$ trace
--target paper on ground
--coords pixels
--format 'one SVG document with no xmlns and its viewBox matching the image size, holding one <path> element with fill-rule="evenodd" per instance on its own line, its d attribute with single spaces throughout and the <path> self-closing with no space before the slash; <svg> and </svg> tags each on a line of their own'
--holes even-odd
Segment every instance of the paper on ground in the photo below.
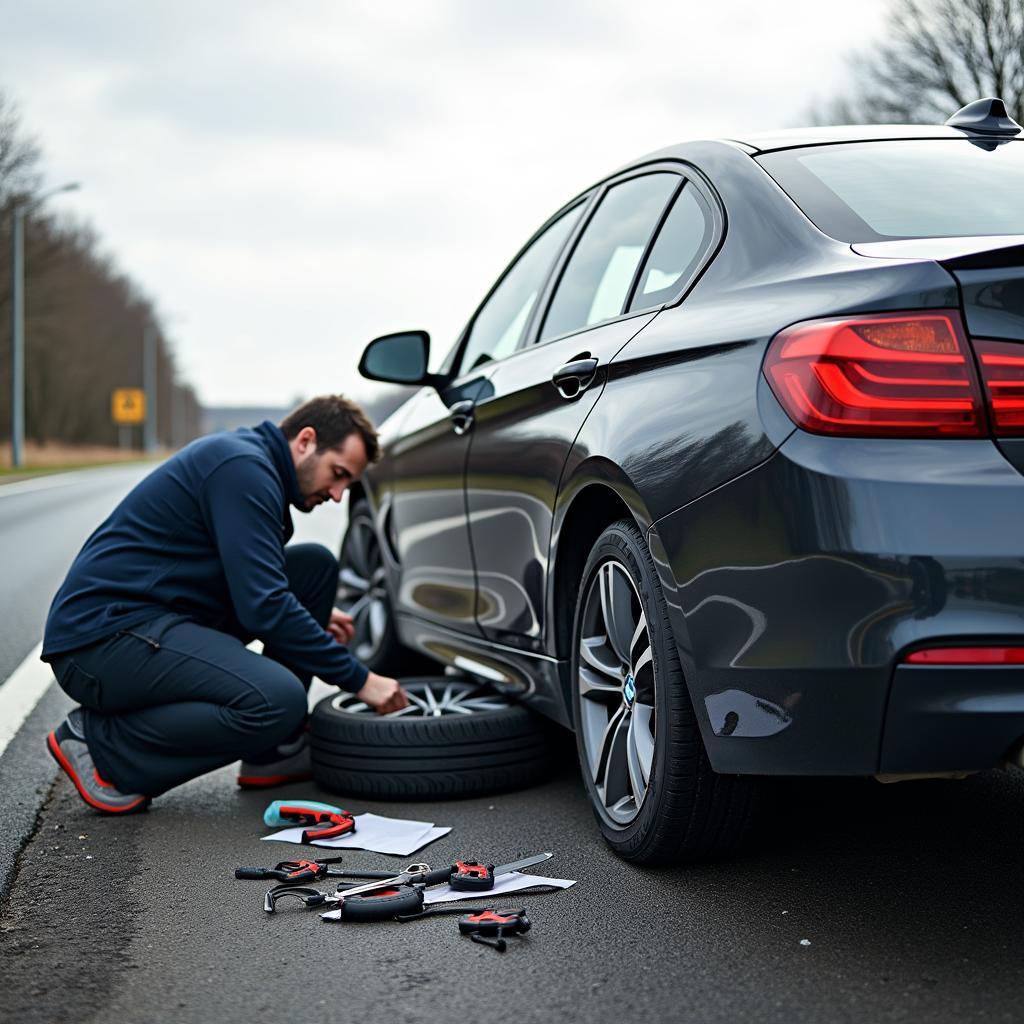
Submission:
<svg viewBox="0 0 1024 1024">
<path fill-rule="evenodd" d="M 408 856 L 451 831 L 451 827 L 437 827 L 433 823 L 404 819 L 396 819 L 369 813 L 354 815 L 356 831 L 348 835 L 326 840 L 315 840 L 312 845 L 330 848 L 361 849 L 384 854 L 399 856 Z M 291 827 L 264 837 L 263 840 L 302 843 L 303 827 Z"/>
<path fill-rule="evenodd" d="M 567 888 L 575 884 L 575 880 L 568 880 L 514 872 L 509 872 L 497 877 L 492 888 L 484 892 L 462 891 L 454 890 L 448 885 L 438 886 L 424 890 L 424 903 L 429 904 L 462 900 L 469 898 L 491 897 L 536 886 L 552 886 L 563 889 Z"/>
<path fill-rule="evenodd" d="M 522 874 L 518 872 L 510 872 L 497 878 L 493 887 L 485 892 L 472 892 L 452 890 L 448 885 L 438 886 L 424 890 L 424 904 L 430 904 L 470 899 L 489 898 L 541 885 L 554 886 L 563 889 L 575 884 L 575 880 L 569 880 Z M 340 921 L 341 917 L 340 908 L 320 914 L 324 920 Z M 467 914 L 473 911 L 467 906 Z"/>
</svg>

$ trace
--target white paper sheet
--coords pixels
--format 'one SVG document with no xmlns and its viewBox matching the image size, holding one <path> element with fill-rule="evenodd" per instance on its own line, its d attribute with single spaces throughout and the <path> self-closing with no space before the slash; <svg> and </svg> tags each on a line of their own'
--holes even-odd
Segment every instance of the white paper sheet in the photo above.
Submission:
<svg viewBox="0 0 1024 1024">
<path fill-rule="evenodd" d="M 487 899 L 540 885 L 553 886 L 564 889 L 576 884 L 574 880 L 569 880 L 524 874 L 517 872 L 510 872 L 497 877 L 494 887 L 484 892 L 470 892 L 453 890 L 447 885 L 432 887 L 424 891 L 424 905 L 470 899 Z M 320 914 L 324 920 L 341 921 L 340 908 Z M 473 912 L 471 907 L 466 907 L 466 913 Z"/>
<path fill-rule="evenodd" d="M 575 884 L 575 880 L 560 879 L 516 872 L 509 872 L 497 877 L 492 888 L 484 892 L 470 892 L 454 890 L 447 884 L 424 889 L 424 904 L 430 904 L 463 900 L 469 898 L 490 898 L 536 886 L 553 886 L 564 889 Z"/>
<path fill-rule="evenodd" d="M 354 815 L 356 826 L 354 833 L 332 839 L 315 840 L 312 845 L 335 849 L 361 849 L 394 856 L 408 856 L 451 831 L 451 827 L 440 827 L 428 822 L 391 818 L 370 813 Z M 268 841 L 302 843 L 303 827 L 290 827 L 264 837 Z"/>
</svg>

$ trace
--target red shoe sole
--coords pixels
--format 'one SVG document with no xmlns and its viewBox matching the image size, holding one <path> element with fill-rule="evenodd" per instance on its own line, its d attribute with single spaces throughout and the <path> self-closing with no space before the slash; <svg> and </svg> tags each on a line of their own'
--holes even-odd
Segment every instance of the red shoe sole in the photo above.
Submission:
<svg viewBox="0 0 1024 1024">
<path fill-rule="evenodd" d="M 73 783 L 82 799 L 92 807 L 104 813 L 111 814 L 124 814 L 131 813 L 149 804 L 149 797 L 142 797 L 125 807 L 116 807 L 105 804 L 97 800 L 85 789 L 70 763 L 61 751 L 55 736 L 55 731 L 51 731 L 47 737 L 47 748 L 51 754 Z"/>
<path fill-rule="evenodd" d="M 312 779 L 312 772 L 291 774 L 284 774 L 269 776 L 238 776 L 237 782 L 240 788 L 265 788 L 295 782 L 308 781 Z"/>
</svg>

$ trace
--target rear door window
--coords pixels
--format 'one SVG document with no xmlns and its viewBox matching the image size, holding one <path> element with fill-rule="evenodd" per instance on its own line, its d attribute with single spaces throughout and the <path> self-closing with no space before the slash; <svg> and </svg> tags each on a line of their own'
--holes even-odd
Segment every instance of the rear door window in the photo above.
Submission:
<svg viewBox="0 0 1024 1024">
<path fill-rule="evenodd" d="M 659 232 L 643 268 L 629 310 L 642 310 L 668 302 L 675 297 L 697 269 L 713 238 L 713 223 L 711 209 L 694 186 L 688 183 L 676 198 Z"/>
<path fill-rule="evenodd" d="M 539 338 L 541 342 L 620 315 L 624 310 L 637 270 L 651 236 L 667 203 L 681 183 L 679 175 L 660 171 L 630 179 L 609 188 L 582 234 L 566 266 L 548 310 Z"/>
</svg>

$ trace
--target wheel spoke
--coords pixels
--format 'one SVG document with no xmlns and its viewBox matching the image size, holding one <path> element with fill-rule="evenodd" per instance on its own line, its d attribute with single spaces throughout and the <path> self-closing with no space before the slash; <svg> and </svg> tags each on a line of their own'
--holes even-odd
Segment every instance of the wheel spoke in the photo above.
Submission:
<svg viewBox="0 0 1024 1024">
<path fill-rule="evenodd" d="M 653 665 L 653 653 L 649 642 L 634 664 L 632 671 L 634 678 L 638 677 L 642 669 L 648 665 Z"/>
<path fill-rule="evenodd" d="M 646 790 L 646 786 L 640 768 L 635 746 L 632 737 L 632 728 L 627 729 L 626 756 L 630 791 L 634 802 L 638 808 L 642 803 Z M 632 726 L 632 717 L 630 721 Z"/>
<path fill-rule="evenodd" d="M 621 664 L 629 664 L 630 660 L 629 644 L 634 629 L 631 611 L 632 599 L 631 588 L 624 578 L 624 571 L 614 562 L 606 562 L 599 571 L 601 607 L 609 642 Z"/>
<path fill-rule="evenodd" d="M 655 719 L 653 706 L 636 703 L 633 709 L 631 731 L 634 746 L 645 787 L 649 784 L 653 766 L 655 747 L 654 725 Z"/>
<path fill-rule="evenodd" d="M 606 703 L 613 700 L 617 701 L 621 698 L 622 688 L 619 680 L 613 683 L 582 665 L 579 671 L 579 691 L 581 698 L 592 700 L 600 700 Z"/>
<path fill-rule="evenodd" d="M 490 700 L 481 697 L 456 703 L 451 706 L 451 710 L 461 711 L 467 708 L 471 713 L 475 711 L 500 710 L 509 706 L 507 703 Z"/>
<path fill-rule="evenodd" d="M 404 708 L 391 713 L 386 717 L 397 717 L 409 714 L 415 714 L 416 711 L 422 710 L 417 703 L 411 703 Z"/>
<path fill-rule="evenodd" d="M 375 648 L 379 643 L 384 633 L 386 625 L 387 613 L 384 603 L 378 599 L 370 603 L 368 617 L 368 622 L 371 641 Z"/>
<path fill-rule="evenodd" d="M 431 687 L 427 686 L 424 691 L 424 695 L 426 702 L 426 709 L 428 714 L 432 716 L 440 716 L 441 711 Z"/>
<path fill-rule="evenodd" d="M 430 709 L 428 704 L 417 694 L 410 690 L 407 694 L 410 701 L 410 706 L 418 707 L 424 714 L 429 714 Z"/>
<path fill-rule="evenodd" d="M 620 707 L 610 718 L 599 748 L 598 769 L 595 783 L 606 806 L 610 806 L 628 794 L 627 735 L 628 724 L 625 707 Z"/>
<path fill-rule="evenodd" d="M 345 566 L 340 569 L 339 576 L 339 585 L 344 586 L 353 591 L 360 594 L 365 594 L 370 588 L 369 580 L 360 575 L 350 566 Z"/>
<path fill-rule="evenodd" d="M 601 635 L 582 638 L 580 645 L 580 657 L 587 665 L 606 676 L 615 681 L 616 685 L 621 684 L 621 664 L 615 656 L 614 651 L 609 651 L 606 636 Z"/>
</svg>

